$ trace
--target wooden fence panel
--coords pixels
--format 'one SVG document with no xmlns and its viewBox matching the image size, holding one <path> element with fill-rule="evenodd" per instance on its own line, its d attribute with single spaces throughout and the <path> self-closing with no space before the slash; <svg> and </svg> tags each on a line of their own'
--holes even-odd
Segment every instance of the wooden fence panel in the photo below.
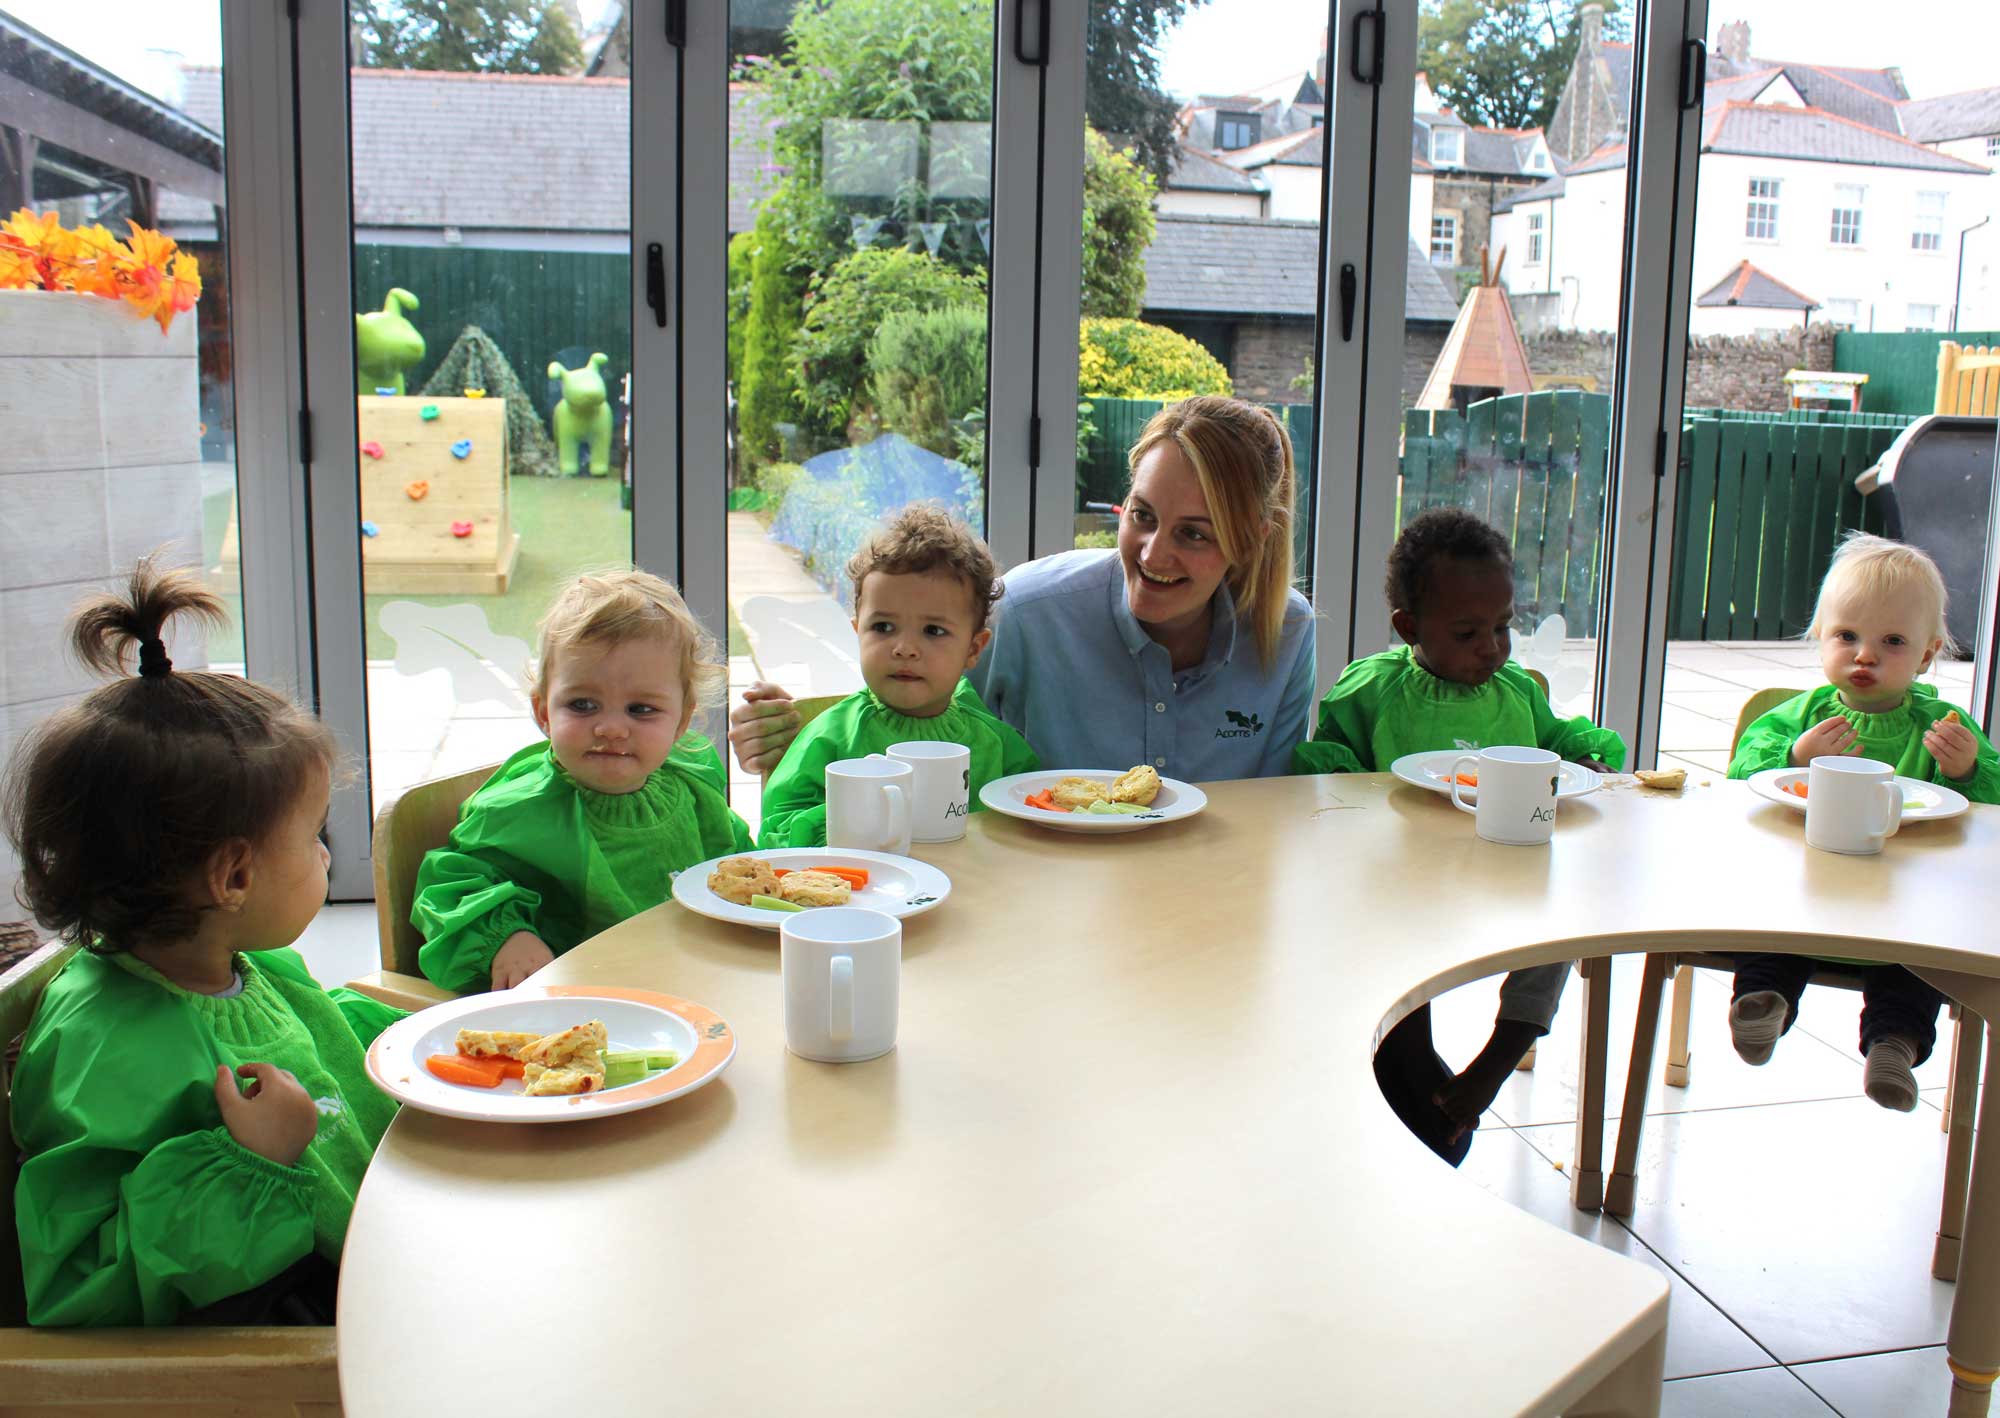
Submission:
<svg viewBox="0 0 2000 1418">
<path fill-rule="evenodd" d="M 1610 397 L 1593 394 L 1583 403 L 1576 462 L 1575 491 L 1567 534 L 1565 587 L 1561 611 L 1573 635 L 1590 636 L 1596 634 L 1599 558 L 1608 471 L 1609 421 Z"/>
<path fill-rule="evenodd" d="M 1795 452 L 1801 435 L 1810 428 L 1804 424 L 1779 424 L 1768 427 L 1769 450 L 1765 471 L 1765 484 L 1754 603 L 1753 638 L 1770 639 L 1781 636 L 1782 596 L 1790 526 L 1790 509 L 1795 492 L 1794 481 Z"/>
<path fill-rule="evenodd" d="M 1825 449 L 1828 436 L 1827 426 L 1803 426 L 1798 429 L 1793 458 L 1789 513 L 1787 520 L 1787 552 L 1778 599 L 1778 618 L 1774 634 L 1781 638 L 1799 635 L 1810 621 L 1817 584 L 1810 573 L 1820 536 L 1820 510 L 1823 500 Z"/>
<path fill-rule="evenodd" d="M 1542 534 L 1544 546 L 1540 616 L 1564 612 L 1571 540 L 1570 534 L 1578 481 L 1579 448 L 1587 409 L 1594 409 L 1578 391 L 1560 391 L 1553 396 L 1550 432 L 1551 458 Z"/>
<path fill-rule="evenodd" d="M 1513 539 L 1517 604 L 1532 623 L 1542 619 L 1542 581 L 1547 558 L 1546 529 L 1546 502 L 1553 454 L 1552 433 L 1553 393 L 1537 393 L 1524 398 L 1517 530 Z"/>
</svg>

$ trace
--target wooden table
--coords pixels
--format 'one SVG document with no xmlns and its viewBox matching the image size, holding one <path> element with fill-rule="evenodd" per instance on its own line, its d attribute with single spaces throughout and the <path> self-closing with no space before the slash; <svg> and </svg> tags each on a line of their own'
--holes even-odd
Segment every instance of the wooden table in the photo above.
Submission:
<svg viewBox="0 0 2000 1418">
<path fill-rule="evenodd" d="M 1201 818 L 1123 837 L 1073 837 L 982 812 L 964 841 L 919 851 L 953 875 L 952 899 L 906 926 L 899 1049 L 866 1065 L 811 1065 L 784 1050 L 777 937 L 662 906 L 561 957 L 547 978 L 656 988 L 710 1004 L 737 1029 L 740 1052 L 721 1081 L 660 1108 L 575 1126 L 503 1128 L 403 1112 L 363 1185 L 346 1246 L 337 1332 L 349 1415 L 552 1411 L 846 1415 L 1340 1413 L 1364 1414 L 1656 1413 L 1667 1294 L 1658 1274 L 1550 1227 L 1458 1177 L 1399 1126 L 1372 1080 L 1372 1046 L 1411 1007 L 1468 980 L 1559 958 L 1740 943 L 1899 960 L 2000 977 L 2000 809 L 1904 831 L 1880 858 L 1845 859 L 1805 849 L 1800 818 L 1717 778 L 1674 798 L 1623 785 L 1563 805 L 1552 850 L 1492 846 L 1446 800 L 1375 775 L 1218 783 Z M 1950 1352 L 1969 1371 L 2000 1369 L 1998 1159 L 1982 1134 Z M 514 1297 L 482 1325 L 485 1298 Z"/>
</svg>

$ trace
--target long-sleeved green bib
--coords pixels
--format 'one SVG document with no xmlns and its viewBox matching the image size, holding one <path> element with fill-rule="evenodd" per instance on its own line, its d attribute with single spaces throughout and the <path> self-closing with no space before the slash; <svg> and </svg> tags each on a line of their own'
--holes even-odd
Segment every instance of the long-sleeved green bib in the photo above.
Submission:
<svg viewBox="0 0 2000 1418">
<path fill-rule="evenodd" d="M 980 811 L 978 792 L 987 781 L 1039 768 L 1039 761 L 1023 736 L 988 711 L 968 681 L 961 679 L 946 711 L 932 718 L 914 718 L 893 710 L 865 688 L 827 709 L 802 730 L 765 786 L 759 842 L 766 848 L 821 846 L 826 842 L 825 769 L 834 761 L 884 752 L 893 744 L 908 741 L 951 742 L 970 749 L 970 810 Z"/>
<path fill-rule="evenodd" d="M 243 991 L 227 999 L 186 992 L 131 956 L 78 953 L 48 987 L 24 1040 L 11 1095 L 14 1136 L 24 1155 L 14 1200 L 29 1318 L 34 1325 L 155 1325 L 262 1284 L 315 1250 L 338 1262 L 358 1184 L 397 1106 L 365 1077 L 364 1046 L 402 1012 L 343 989 L 321 990 L 293 949 L 275 949 L 236 957 Z M 223 1124 L 213 1091 L 217 1066 L 262 1061 L 290 1070 L 319 1106 L 318 1134 L 294 1166 L 279 1166 L 236 1144 Z"/>
<path fill-rule="evenodd" d="M 709 739 L 690 733 L 639 790 L 611 795 L 584 788 L 563 771 L 545 742 L 518 751 L 467 801 L 446 846 L 430 851 L 419 870 L 411 919 L 426 938 L 418 959 L 426 977 L 447 988 L 464 992 L 488 988 L 494 956 L 512 933 L 529 930 L 557 954 L 669 898 L 673 874 L 690 865 L 752 846 L 748 827 L 728 807 L 720 758 Z"/>
<path fill-rule="evenodd" d="M 1903 705 L 1884 713 L 1867 713 L 1847 707 L 1833 685 L 1824 685 L 1785 701 L 1747 726 L 1729 765 L 1730 778 L 1746 778 L 1764 769 L 1790 766 L 1793 741 L 1813 726 L 1836 714 L 1852 723 L 1859 740 L 1857 755 L 1890 763 L 1899 775 L 1952 786 L 1977 803 L 2000 804 L 2000 753 L 1964 710 L 1958 710 L 1960 720 L 1973 734 L 1979 747 L 1972 775 L 1967 781 L 1946 778 L 1922 741 L 1931 725 L 1955 709 L 1928 685 L 1913 683 Z"/>
<path fill-rule="evenodd" d="M 1534 746 L 1553 751 L 1569 761 L 1594 757 L 1615 769 L 1622 766 L 1626 750 L 1617 733 L 1593 725 L 1587 717 L 1557 718 L 1542 690 L 1519 665 L 1511 661 L 1484 685 L 1470 686 L 1443 680 L 1416 664 L 1410 647 L 1404 646 L 1351 663 L 1323 699 L 1313 738 L 1293 750 L 1294 773 L 1385 772 L 1396 759 L 1411 753 L 1457 748 L 1470 750 L 1499 745 Z"/>
</svg>

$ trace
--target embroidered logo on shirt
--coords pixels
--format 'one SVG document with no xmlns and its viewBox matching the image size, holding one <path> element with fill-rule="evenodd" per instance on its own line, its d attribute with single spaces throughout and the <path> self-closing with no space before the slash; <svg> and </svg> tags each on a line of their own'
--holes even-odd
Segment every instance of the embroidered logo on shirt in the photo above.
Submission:
<svg viewBox="0 0 2000 1418">
<path fill-rule="evenodd" d="M 314 1100 L 315 1106 L 324 1123 L 336 1120 L 343 1116 L 345 1109 L 343 1101 L 337 1096 L 325 1096 Z"/>
<path fill-rule="evenodd" d="M 1217 729 L 1215 737 L 1219 739 L 1234 739 L 1252 737 L 1261 732 L 1265 726 L 1259 715 L 1253 714 L 1246 715 L 1239 711 L 1229 710 L 1224 712 L 1226 721 L 1234 727 Z"/>
</svg>

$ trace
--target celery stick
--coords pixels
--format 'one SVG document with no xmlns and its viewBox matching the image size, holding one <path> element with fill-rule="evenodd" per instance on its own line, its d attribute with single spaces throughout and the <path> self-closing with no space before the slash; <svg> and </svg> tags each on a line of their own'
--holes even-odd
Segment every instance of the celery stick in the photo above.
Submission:
<svg viewBox="0 0 2000 1418">
<path fill-rule="evenodd" d="M 674 1068 L 680 1060 L 678 1055 L 670 1051 L 652 1051 L 640 1050 L 609 1053 L 605 1055 L 605 1088 L 615 1088 L 640 1081 L 651 1073 Z"/>
<path fill-rule="evenodd" d="M 799 912 L 805 910 L 803 906 L 774 897 L 754 893 L 750 901 L 751 906 L 762 909 L 786 912 Z"/>
</svg>

